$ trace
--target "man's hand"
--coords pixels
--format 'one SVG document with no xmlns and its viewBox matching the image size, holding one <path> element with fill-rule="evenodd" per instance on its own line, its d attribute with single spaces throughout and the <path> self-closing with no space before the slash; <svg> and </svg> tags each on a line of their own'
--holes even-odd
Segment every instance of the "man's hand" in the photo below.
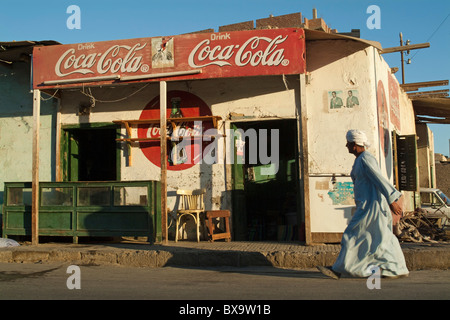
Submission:
<svg viewBox="0 0 450 320">
<path fill-rule="evenodd" d="M 400 205 L 395 201 L 396 202 L 394 202 L 390 204 L 390 208 L 393 213 L 397 215 L 402 215 L 403 211 Z"/>
</svg>

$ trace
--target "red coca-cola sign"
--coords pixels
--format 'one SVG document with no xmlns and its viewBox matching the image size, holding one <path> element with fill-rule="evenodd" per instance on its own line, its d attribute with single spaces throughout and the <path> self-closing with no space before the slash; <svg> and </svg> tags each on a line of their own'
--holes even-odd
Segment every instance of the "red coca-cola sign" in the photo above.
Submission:
<svg viewBox="0 0 450 320">
<path fill-rule="evenodd" d="M 214 127 L 211 120 L 197 121 L 177 122 L 175 130 L 170 124 L 167 128 L 167 136 L 171 139 L 167 141 L 167 169 L 171 171 L 179 171 L 188 169 L 197 164 L 202 162 L 205 148 L 212 142 L 203 140 L 202 134 Z M 188 118 L 192 117 L 211 116 L 211 111 L 207 104 L 197 96 L 191 93 L 183 91 L 174 90 L 167 92 L 167 99 L 169 103 L 167 110 L 167 118 L 182 117 Z M 140 148 L 146 158 L 155 165 L 160 167 L 161 161 L 161 149 L 159 140 L 140 141 Z M 158 96 L 149 102 L 140 115 L 140 120 L 159 119 L 160 115 L 160 97 Z M 160 138 L 160 128 L 159 124 L 143 124 L 138 126 L 138 138 Z M 190 139 L 194 137 L 199 139 Z"/>
<path fill-rule="evenodd" d="M 35 47 L 33 53 L 33 88 L 49 88 L 81 85 L 85 82 L 94 82 L 98 84 L 106 84 L 116 82 L 156 81 L 174 79 L 197 79 L 267 75 L 296 74 L 305 73 L 305 42 L 303 29 L 288 28 L 278 29 L 196 34 L 167 37 L 146 38 L 39 47 Z"/>
<path fill-rule="evenodd" d="M 57 76 L 61 78 L 75 74 L 96 74 L 100 75 L 121 73 L 120 74 L 137 72 L 141 67 L 146 66 L 142 63 L 143 57 L 143 50 L 147 44 L 138 42 L 131 47 L 127 45 L 113 45 L 103 52 L 98 53 L 96 52 L 85 54 L 86 53 L 76 54 L 76 49 L 72 48 L 65 51 L 59 58 L 55 65 L 54 71 Z M 88 46 L 94 48 L 95 48 L 95 43 Z"/>
</svg>

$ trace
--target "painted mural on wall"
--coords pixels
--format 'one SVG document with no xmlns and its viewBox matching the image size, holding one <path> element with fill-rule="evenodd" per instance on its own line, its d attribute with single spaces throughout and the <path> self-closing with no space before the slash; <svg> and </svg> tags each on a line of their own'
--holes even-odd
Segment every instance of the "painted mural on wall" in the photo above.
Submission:
<svg viewBox="0 0 450 320">
<path fill-rule="evenodd" d="M 378 122 L 379 135 L 380 145 L 380 160 L 384 160 L 386 167 L 386 172 L 389 179 L 392 174 L 392 165 L 393 167 L 391 152 L 390 130 L 389 121 L 389 117 L 388 104 L 384 87 L 383 82 L 379 79 L 377 87 L 377 100 Z"/>
<path fill-rule="evenodd" d="M 389 96 L 390 112 L 390 118 L 391 122 L 396 130 L 400 131 L 401 129 L 400 117 L 399 94 L 399 87 L 398 83 L 393 75 L 389 72 L 388 75 Z"/>
<path fill-rule="evenodd" d="M 389 149 L 389 127 L 388 108 L 386 96 L 384 86 L 381 80 L 378 82 L 377 93 L 377 99 L 378 121 L 379 132 L 380 144 L 381 150 L 384 157 L 387 157 Z"/>
<path fill-rule="evenodd" d="M 201 139 L 202 133 L 213 127 L 212 122 L 208 121 L 190 121 L 188 122 L 179 122 L 175 128 L 169 125 L 167 127 L 167 136 L 172 138 L 167 143 L 167 169 L 175 171 L 185 170 L 197 164 L 202 160 L 202 156 L 205 149 L 211 142 Z M 168 107 L 167 105 L 167 118 L 173 118 L 207 116 L 212 116 L 211 111 L 207 104 L 197 96 L 188 92 L 182 91 L 169 91 L 167 94 Z M 141 150 L 147 159 L 156 166 L 160 167 L 160 154 L 161 150 L 159 140 L 142 141 L 139 144 Z M 149 102 L 140 115 L 139 120 L 160 119 L 159 95 Z M 159 124 L 138 125 L 138 138 L 160 138 L 160 128 Z"/>
<path fill-rule="evenodd" d="M 328 106 L 329 110 L 352 109 L 359 105 L 359 99 L 358 90 L 351 89 L 349 90 L 338 90 L 328 91 Z"/>
</svg>

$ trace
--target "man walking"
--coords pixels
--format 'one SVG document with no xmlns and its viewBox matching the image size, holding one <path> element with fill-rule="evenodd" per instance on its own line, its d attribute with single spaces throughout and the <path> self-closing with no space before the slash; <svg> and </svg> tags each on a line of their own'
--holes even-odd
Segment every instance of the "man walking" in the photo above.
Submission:
<svg viewBox="0 0 450 320">
<path fill-rule="evenodd" d="M 365 149 L 370 145 L 364 132 L 357 130 L 350 130 L 346 134 L 348 151 L 356 157 L 351 173 L 351 177 L 354 184 L 354 194 L 356 206 L 356 212 L 343 234 L 339 256 L 332 267 L 317 267 L 322 273 L 336 279 L 343 275 L 358 277 L 367 277 L 372 274 L 371 267 L 375 266 L 381 269 L 381 275 L 385 277 L 392 277 L 407 276 L 409 272 L 406 266 L 404 256 L 397 238 L 392 231 L 392 220 L 391 209 L 394 214 L 401 215 L 403 210 L 397 202 L 401 195 L 381 173 L 376 159 Z"/>
</svg>

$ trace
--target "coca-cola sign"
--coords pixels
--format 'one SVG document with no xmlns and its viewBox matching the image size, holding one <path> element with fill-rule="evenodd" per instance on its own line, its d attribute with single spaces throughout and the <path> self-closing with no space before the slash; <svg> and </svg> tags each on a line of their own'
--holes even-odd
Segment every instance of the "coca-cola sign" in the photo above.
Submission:
<svg viewBox="0 0 450 320">
<path fill-rule="evenodd" d="M 304 50 L 305 46 L 303 29 L 280 29 L 194 34 L 178 36 L 134 39 L 41 47 L 35 47 L 33 53 L 33 88 L 44 88 L 83 85 L 83 82 L 95 82 L 99 84 L 129 81 L 155 81 L 171 79 L 176 75 L 176 79 L 196 79 L 286 74 L 297 74 L 305 72 Z M 189 74 L 184 72 L 199 71 Z M 157 76 L 145 78 L 153 75 Z"/>
<path fill-rule="evenodd" d="M 232 66 L 232 59 L 234 56 L 234 65 L 240 67 L 245 66 L 249 64 L 254 67 L 259 65 L 266 66 L 279 66 L 282 62 L 285 66 L 289 64 L 289 60 L 284 58 L 284 53 L 285 49 L 278 49 L 278 45 L 287 40 L 288 36 L 283 37 L 279 36 L 273 39 L 268 37 L 263 37 L 255 36 L 246 41 L 243 45 L 231 45 L 223 47 L 219 44 L 211 48 L 211 41 L 208 39 L 201 41 L 191 52 L 189 56 L 189 66 L 195 68 L 202 68 L 210 65 L 227 66 Z M 259 44 L 266 42 L 265 46 Z M 263 47 L 266 49 L 260 49 Z"/>
<path fill-rule="evenodd" d="M 79 73 L 84 75 L 87 74 L 98 74 L 103 75 L 107 73 L 133 73 L 141 69 L 143 56 L 139 55 L 139 51 L 146 47 L 146 43 L 143 44 L 137 43 L 133 47 L 125 45 L 114 45 L 109 48 L 103 53 L 99 53 L 95 52 L 87 54 L 80 53 L 77 57 L 75 48 L 71 48 L 64 52 L 58 60 L 55 66 L 55 74 L 59 77 L 64 77 L 73 74 Z M 126 52 L 125 58 L 118 57 L 121 52 Z M 94 43 L 91 47 L 95 47 Z"/>
</svg>

